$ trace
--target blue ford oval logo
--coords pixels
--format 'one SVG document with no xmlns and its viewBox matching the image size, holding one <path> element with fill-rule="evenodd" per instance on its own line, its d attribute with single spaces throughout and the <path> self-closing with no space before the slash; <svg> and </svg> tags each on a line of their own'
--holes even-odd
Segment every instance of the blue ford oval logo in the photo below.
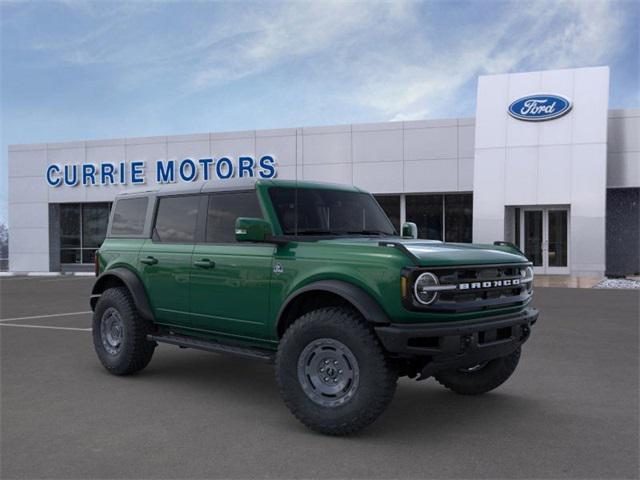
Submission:
<svg viewBox="0 0 640 480">
<path fill-rule="evenodd" d="M 569 112 L 572 107 L 572 103 L 568 98 L 557 95 L 545 94 L 537 94 L 523 97 L 516 100 L 509 105 L 508 111 L 511 116 L 517 119 L 527 121 L 541 121 L 548 120 L 560 117 Z"/>
</svg>

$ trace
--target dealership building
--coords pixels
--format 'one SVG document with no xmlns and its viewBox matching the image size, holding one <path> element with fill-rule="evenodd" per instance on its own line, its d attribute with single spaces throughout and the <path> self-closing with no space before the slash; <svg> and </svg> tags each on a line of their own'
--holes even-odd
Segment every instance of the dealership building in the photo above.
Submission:
<svg viewBox="0 0 640 480">
<path fill-rule="evenodd" d="M 372 192 L 397 227 L 406 220 L 418 224 L 420 238 L 457 242 L 489 243 L 500 239 L 516 243 L 533 262 L 538 273 L 582 275 L 637 275 L 640 271 L 640 109 L 609 110 L 609 67 L 595 67 L 485 76 L 478 77 L 476 117 L 215 133 L 22 145 L 9 146 L 9 211 L 10 233 L 9 267 L 11 271 L 67 271 L 91 268 L 95 251 L 104 238 L 110 206 L 116 194 L 133 190 L 175 188 L 175 184 L 220 183 L 239 177 L 297 179 L 352 184 Z"/>
</svg>

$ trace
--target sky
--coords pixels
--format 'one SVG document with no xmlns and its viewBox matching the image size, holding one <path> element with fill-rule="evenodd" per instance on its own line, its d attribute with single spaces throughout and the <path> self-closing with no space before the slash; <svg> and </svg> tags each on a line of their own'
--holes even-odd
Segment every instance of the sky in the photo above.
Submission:
<svg viewBox="0 0 640 480">
<path fill-rule="evenodd" d="M 66 0 L 62 1 L 0 1 L 1 55 L 1 99 L 0 222 L 7 221 L 7 147 L 13 144 L 337 124 L 474 116 L 478 75 L 604 65 L 611 67 L 610 108 L 638 108 L 640 104 L 639 32 L 640 2 L 636 0 L 589 1 L 485 1 L 301 2 L 147 1 L 123 2 Z"/>
</svg>

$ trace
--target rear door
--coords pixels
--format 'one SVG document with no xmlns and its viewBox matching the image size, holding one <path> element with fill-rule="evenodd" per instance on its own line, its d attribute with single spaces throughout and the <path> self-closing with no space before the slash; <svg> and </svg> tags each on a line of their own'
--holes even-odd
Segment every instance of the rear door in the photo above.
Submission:
<svg viewBox="0 0 640 480">
<path fill-rule="evenodd" d="M 188 328 L 190 322 L 189 307 L 189 277 L 191 269 L 191 258 L 194 248 L 198 215 L 201 199 L 206 197 L 198 195 L 159 196 L 151 239 L 146 241 L 139 256 L 140 268 L 147 292 L 158 323 Z"/>
<path fill-rule="evenodd" d="M 262 243 L 238 243 L 235 239 L 235 222 L 238 217 L 263 218 L 255 190 L 232 192 L 209 193 L 205 226 L 205 242 L 197 245 L 193 251 L 191 277 L 191 315 L 193 328 L 234 337 L 267 338 L 266 328 L 269 308 L 269 293 L 275 245 Z"/>
</svg>

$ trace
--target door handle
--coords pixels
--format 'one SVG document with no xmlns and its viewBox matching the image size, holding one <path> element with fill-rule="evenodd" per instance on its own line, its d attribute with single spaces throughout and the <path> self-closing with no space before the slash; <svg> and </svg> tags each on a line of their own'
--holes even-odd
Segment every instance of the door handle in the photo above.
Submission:
<svg viewBox="0 0 640 480">
<path fill-rule="evenodd" d="M 204 268 L 214 268 L 216 263 L 209 259 L 201 259 L 203 260 L 195 261 L 194 260 L 193 265 L 197 267 Z"/>
<path fill-rule="evenodd" d="M 152 256 L 148 256 L 145 258 L 143 258 L 139 261 L 142 263 L 148 265 L 153 265 L 158 263 L 158 259 Z"/>
</svg>

